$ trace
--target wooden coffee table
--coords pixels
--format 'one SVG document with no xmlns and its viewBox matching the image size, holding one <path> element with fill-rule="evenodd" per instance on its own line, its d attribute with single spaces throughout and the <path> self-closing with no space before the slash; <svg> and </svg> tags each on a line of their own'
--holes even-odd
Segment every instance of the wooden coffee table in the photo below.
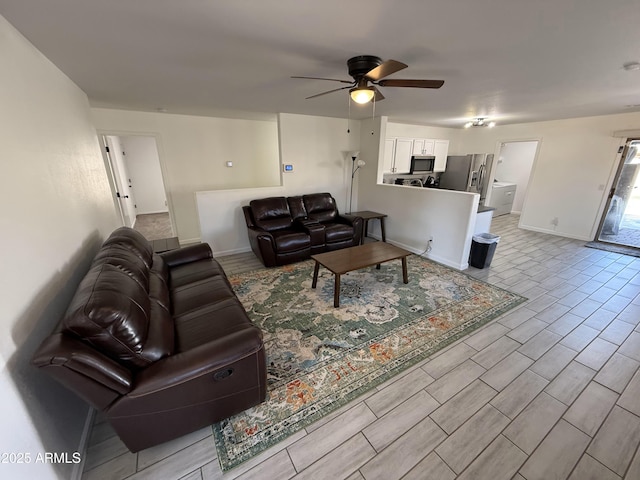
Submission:
<svg viewBox="0 0 640 480">
<path fill-rule="evenodd" d="M 314 255 L 310 256 L 315 261 L 312 288 L 316 288 L 319 269 L 321 264 L 335 275 L 334 296 L 334 307 L 339 307 L 340 283 L 341 274 L 375 265 L 379 270 L 381 262 L 382 263 L 401 258 L 402 262 L 403 282 L 408 284 L 407 263 L 406 258 L 411 252 L 387 243 L 381 242 L 377 242 Z"/>
</svg>

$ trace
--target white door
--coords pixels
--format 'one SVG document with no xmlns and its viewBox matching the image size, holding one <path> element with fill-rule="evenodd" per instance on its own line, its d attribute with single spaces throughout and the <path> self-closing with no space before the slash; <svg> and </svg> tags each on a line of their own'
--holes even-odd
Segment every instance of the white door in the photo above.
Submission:
<svg viewBox="0 0 640 480">
<path fill-rule="evenodd" d="M 112 136 L 104 136 L 104 142 L 107 156 L 113 176 L 115 187 L 115 195 L 120 206 L 124 226 L 133 227 L 136 217 L 135 208 L 135 204 L 129 182 L 129 178 L 126 166 L 123 160 L 121 144 L 118 137 Z"/>
</svg>

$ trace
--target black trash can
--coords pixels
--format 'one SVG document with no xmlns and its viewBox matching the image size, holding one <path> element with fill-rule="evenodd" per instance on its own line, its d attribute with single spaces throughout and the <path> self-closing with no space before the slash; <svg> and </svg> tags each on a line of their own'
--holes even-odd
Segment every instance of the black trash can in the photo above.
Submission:
<svg viewBox="0 0 640 480">
<path fill-rule="evenodd" d="M 482 269 L 490 265 L 500 238 L 499 236 L 488 233 L 482 233 L 473 236 L 472 239 L 469 262 L 471 266 Z"/>
</svg>

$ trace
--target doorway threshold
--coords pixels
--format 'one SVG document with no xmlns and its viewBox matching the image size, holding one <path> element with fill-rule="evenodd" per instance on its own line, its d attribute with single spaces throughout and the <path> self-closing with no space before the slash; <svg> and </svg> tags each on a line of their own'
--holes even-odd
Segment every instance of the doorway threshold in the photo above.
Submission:
<svg viewBox="0 0 640 480">
<path fill-rule="evenodd" d="M 640 257 L 640 248 L 609 243 L 596 241 L 592 241 L 585 244 L 585 246 L 591 248 L 616 253 L 637 257 Z"/>
</svg>

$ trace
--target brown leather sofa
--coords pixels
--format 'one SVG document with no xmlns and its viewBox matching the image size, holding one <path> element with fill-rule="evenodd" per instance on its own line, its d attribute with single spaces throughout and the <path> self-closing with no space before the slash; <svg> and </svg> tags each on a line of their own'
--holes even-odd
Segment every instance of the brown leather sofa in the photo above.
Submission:
<svg viewBox="0 0 640 480">
<path fill-rule="evenodd" d="M 31 362 L 72 390 L 105 415 L 126 446 L 133 452 L 164 442 L 211 424 L 262 402 L 266 395 L 265 355 L 261 330 L 252 324 L 207 244 L 199 244 L 155 255 L 148 241 L 133 229 L 122 227 L 113 232 L 97 253 L 87 274 L 81 282 L 65 315 L 55 331 L 46 338 L 34 355 Z"/>
<path fill-rule="evenodd" d="M 359 245 L 362 235 L 363 219 L 359 217 L 339 214 L 335 200 L 329 193 L 318 193 L 308 195 L 285 197 L 274 197 L 252 200 L 249 205 L 243 207 L 251 248 L 267 268 L 307 259 L 313 254 Z"/>
</svg>

